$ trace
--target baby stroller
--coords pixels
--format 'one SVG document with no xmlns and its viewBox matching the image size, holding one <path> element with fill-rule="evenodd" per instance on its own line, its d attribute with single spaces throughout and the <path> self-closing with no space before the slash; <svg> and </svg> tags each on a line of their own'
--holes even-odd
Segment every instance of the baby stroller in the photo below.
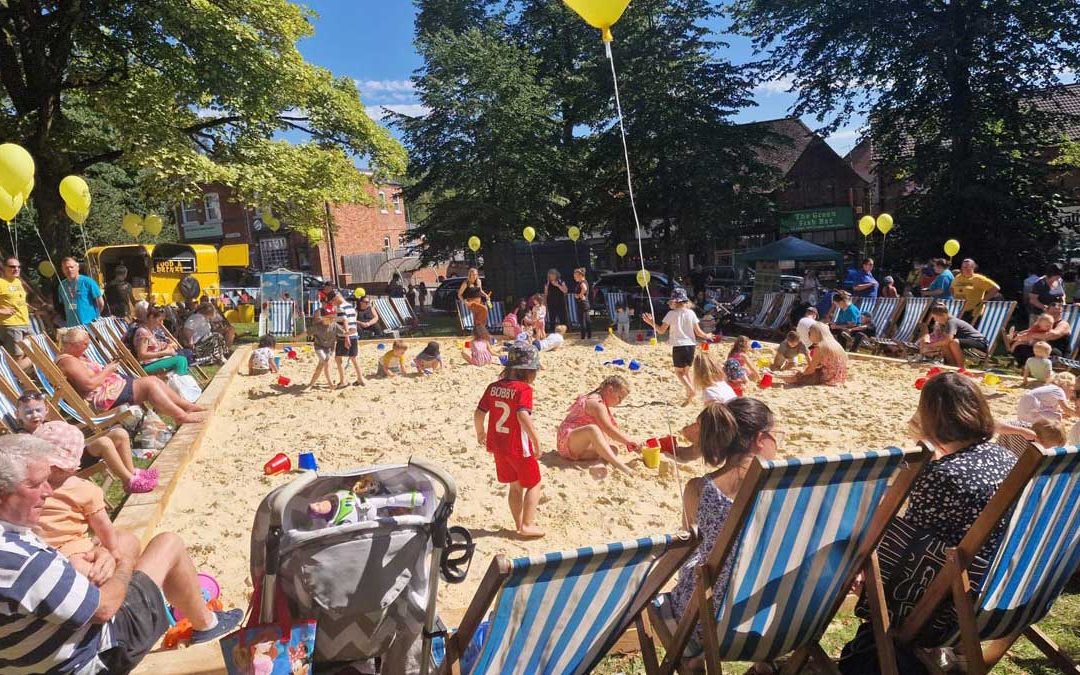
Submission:
<svg viewBox="0 0 1080 675">
<path fill-rule="evenodd" d="M 436 623 L 435 608 L 439 572 L 451 584 L 464 580 L 474 547 L 467 529 L 447 526 L 457 493 L 453 479 L 437 467 L 416 458 L 405 464 L 379 465 L 336 474 L 308 473 L 272 491 L 258 507 L 252 531 L 251 572 L 256 591 L 252 602 L 260 623 L 304 619 L 317 621 L 314 661 L 316 672 L 334 672 L 350 665 L 361 672 L 374 665 L 382 675 L 428 673 Z M 311 511 L 326 503 L 326 495 L 342 495 L 343 500 L 359 489 L 367 489 L 366 498 L 354 500 L 358 508 L 379 505 L 358 516 L 328 520 L 345 512 L 340 508 L 325 521 Z"/>
</svg>

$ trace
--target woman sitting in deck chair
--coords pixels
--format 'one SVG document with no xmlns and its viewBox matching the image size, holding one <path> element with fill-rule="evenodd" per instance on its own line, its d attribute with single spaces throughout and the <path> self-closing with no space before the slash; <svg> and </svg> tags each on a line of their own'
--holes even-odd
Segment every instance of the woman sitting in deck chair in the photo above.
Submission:
<svg viewBox="0 0 1080 675">
<path fill-rule="evenodd" d="M 160 415 L 169 416 L 179 424 L 198 422 L 206 419 L 205 409 L 188 401 L 174 391 L 162 379 L 152 376 L 135 378 L 118 372 L 119 364 L 114 362 L 102 367 L 85 356 L 91 338 L 84 329 L 76 327 L 58 333 L 61 352 L 56 359 L 56 365 L 77 393 L 88 401 L 96 410 L 104 412 L 120 405 L 150 403 Z"/>
</svg>

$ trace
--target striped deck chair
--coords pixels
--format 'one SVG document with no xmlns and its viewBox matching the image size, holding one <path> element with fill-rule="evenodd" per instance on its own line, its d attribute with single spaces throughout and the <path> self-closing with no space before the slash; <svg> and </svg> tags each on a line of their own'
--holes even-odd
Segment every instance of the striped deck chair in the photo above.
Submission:
<svg viewBox="0 0 1080 675">
<path fill-rule="evenodd" d="M 567 316 L 569 327 L 580 327 L 581 323 L 581 319 L 578 304 L 576 300 L 572 297 L 568 296 L 566 298 L 567 312 L 566 316 Z"/>
<path fill-rule="evenodd" d="M 1080 565 L 1080 447 L 1045 449 L 1029 446 L 956 549 L 948 549 L 948 560 L 903 622 L 894 628 L 893 634 L 903 645 L 915 642 L 924 647 L 961 645 L 967 660 L 967 673 L 984 674 L 993 664 L 985 664 L 980 642 L 1024 635 L 1064 672 L 1080 674 L 1080 668 L 1034 625 L 1045 617 L 1067 582 Z M 950 599 L 957 609 L 958 624 L 942 645 L 925 645 L 916 640 L 939 606 Z M 972 590 L 967 572 L 972 560 L 994 529 L 1005 518 L 1007 529 L 978 589 Z"/>
<path fill-rule="evenodd" d="M 776 301 L 781 294 L 778 292 L 764 292 L 762 303 L 757 314 L 753 320 L 749 323 L 739 322 L 734 323 L 736 327 L 745 330 L 756 330 L 764 327 L 766 321 L 771 314 Z"/>
<path fill-rule="evenodd" d="M 474 325 L 474 321 L 472 313 L 460 298 L 456 301 L 459 324 L 462 334 L 471 334 Z"/>
<path fill-rule="evenodd" d="M 997 342 L 1014 311 L 1017 303 L 1013 301 L 986 301 L 983 306 L 983 311 L 978 320 L 976 328 L 987 340 L 988 347 L 985 353 L 979 350 L 966 350 L 967 354 L 983 364 L 987 363 L 995 350 Z"/>
<path fill-rule="evenodd" d="M 30 326 L 32 334 L 47 334 L 46 327 L 42 319 L 31 312 L 29 316 L 30 320 Z"/>
<path fill-rule="evenodd" d="M 446 657 L 438 672 L 446 675 L 459 670 L 455 667 L 493 602 L 488 634 L 469 672 L 473 675 L 488 673 L 557 673 L 561 675 L 584 675 L 592 670 L 633 622 L 641 635 L 645 632 L 641 615 L 648 602 L 675 573 L 700 541 L 696 532 L 660 536 L 513 559 L 499 555 L 492 561 L 457 631 L 446 640 Z"/>
<path fill-rule="evenodd" d="M 883 336 L 889 328 L 890 328 L 902 300 L 902 298 L 877 298 L 873 309 L 871 310 L 872 322 L 878 334 Z"/>
<path fill-rule="evenodd" d="M 48 335 L 32 335 L 21 342 L 24 352 L 31 361 L 41 389 L 55 407 L 79 426 L 92 433 L 98 433 L 120 422 L 126 414 L 126 410 L 113 410 L 103 414 L 95 412 L 86 401 L 71 387 L 55 362 L 55 357 L 50 358 L 49 354 L 51 350 Z"/>
<path fill-rule="evenodd" d="M 294 335 L 294 324 L 295 302 L 288 300 L 271 300 L 266 303 L 266 307 L 260 316 L 259 335 L 268 333 L 276 337 L 290 337 Z"/>
<path fill-rule="evenodd" d="M 372 297 L 371 302 L 372 306 L 379 315 L 379 322 L 382 326 L 382 332 L 387 335 L 397 338 L 405 329 L 387 297 Z"/>
<path fill-rule="evenodd" d="M 780 334 L 786 331 L 785 324 L 790 322 L 791 311 L 798 296 L 793 293 L 782 294 L 780 303 L 773 320 L 762 332 L 769 334 Z"/>
<path fill-rule="evenodd" d="M 1067 350 L 1067 354 L 1060 357 L 1053 357 L 1054 366 L 1065 369 L 1080 369 L 1080 360 L 1077 359 L 1077 350 L 1080 349 L 1080 306 L 1076 305 L 1068 305 L 1063 309 L 1062 320 L 1067 321 L 1070 327 L 1070 332 Z"/>
<path fill-rule="evenodd" d="M 127 325 L 113 317 L 103 317 L 86 326 L 93 340 L 104 353 L 112 359 L 120 362 L 125 365 L 127 370 L 141 376 L 146 375 L 145 371 L 123 340 L 127 330 Z"/>
<path fill-rule="evenodd" d="M 606 308 L 611 324 L 615 325 L 616 319 L 616 306 L 621 305 L 629 309 L 627 299 L 627 293 L 618 291 L 606 291 L 604 294 Z"/>
<path fill-rule="evenodd" d="M 939 301 L 945 304 L 950 316 L 955 317 L 959 317 L 962 315 L 963 309 L 966 303 L 965 299 L 953 298 L 954 299 L 940 300 Z"/>
<path fill-rule="evenodd" d="M 903 314 L 891 337 L 880 337 L 871 341 L 879 347 L 891 346 L 902 347 L 909 349 L 918 349 L 915 342 L 917 338 L 916 331 L 932 302 L 932 298 L 908 298 L 905 305 Z"/>
<path fill-rule="evenodd" d="M 4 410 L 5 421 L 10 426 L 14 424 L 14 407 L 16 400 L 26 392 L 42 392 L 38 386 L 18 365 L 14 357 L 5 349 L 0 346 L 0 392 L 12 402 L 11 411 Z M 50 398 L 42 396 L 47 406 L 49 419 L 63 419 Z M 10 411 L 10 420 L 6 419 Z"/>
<path fill-rule="evenodd" d="M 502 301 L 492 301 L 488 316 L 488 321 L 487 321 L 489 333 L 494 334 L 501 334 L 503 329 L 503 322 L 505 318 L 505 310 Z"/>
<path fill-rule="evenodd" d="M 729 515 L 706 561 L 697 567 L 697 585 L 692 601 L 676 625 L 664 595 L 650 605 L 650 623 L 665 646 L 666 656 L 658 672 L 673 673 L 697 624 L 701 621 L 707 672 L 720 674 L 722 661 L 771 662 L 791 653 L 784 672 L 800 673 L 810 657 L 833 673 L 832 665 L 819 642 L 860 571 L 869 579 L 877 577 L 876 548 L 930 454 L 928 449 L 904 451 L 898 447 L 829 457 L 807 457 L 768 461 L 753 461 Z M 733 556 L 729 585 L 721 597 L 712 596 L 716 578 L 728 563 Z M 888 640 L 884 640 L 883 663 L 891 656 Z"/>
<path fill-rule="evenodd" d="M 407 299 L 396 297 L 389 299 L 392 305 L 403 325 L 408 327 L 410 332 L 417 332 L 420 328 L 428 326 L 426 324 L 422 324 Z"/>
</svg>

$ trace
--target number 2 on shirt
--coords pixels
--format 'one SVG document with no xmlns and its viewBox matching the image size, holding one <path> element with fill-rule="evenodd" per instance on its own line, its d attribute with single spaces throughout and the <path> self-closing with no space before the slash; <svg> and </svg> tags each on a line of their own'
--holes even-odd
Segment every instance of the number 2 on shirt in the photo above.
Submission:
<svg viewBox="0 0 1080 675">
<path fill-rule="evenodd" d="M 501 413 L 498 419 L 495 423 L 495 429 L 497 433 L 504 434 L 510 434 L 510 429 L 505 425 L 511 413 L 511 408 L 507 403 L 500 401 L 495 401 L 491 404 Z"/>
</svg>

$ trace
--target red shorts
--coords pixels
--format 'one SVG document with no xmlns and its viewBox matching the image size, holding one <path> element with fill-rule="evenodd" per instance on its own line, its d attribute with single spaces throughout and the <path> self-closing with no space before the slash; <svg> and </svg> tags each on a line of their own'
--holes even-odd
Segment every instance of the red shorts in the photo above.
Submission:
<svg viewBox="0 0 1080 675">
<path fill-rule="evenodd" d="M 518 482 L 525 490 L 536 486 L 541 480 L 538 461 L 534 455 L 523 457 L 514 453 L 503 454 L 494 452 L 494 456 L 498 482 L 506 484 Z"/>
</svg>

